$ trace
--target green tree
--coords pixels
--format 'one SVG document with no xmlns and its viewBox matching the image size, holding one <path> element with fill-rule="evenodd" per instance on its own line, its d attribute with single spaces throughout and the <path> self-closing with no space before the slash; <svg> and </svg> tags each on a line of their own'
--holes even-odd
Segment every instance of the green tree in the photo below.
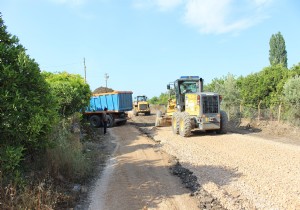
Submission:
<svg viewBox="0 0 300 210">
<path fill-rule="evenodd" d="M 167 105 L 169 97 L 169 93 L 168 92 L 166 93 L 161 93 L 159 97 L 157 97 L 155 96 L 150 99 L 149 98 L 149 103 L 152 104 L 162 104 Z"/>
<path fill-rule="evenodd" d="M 285 82 L 289 76 L 289 72 L 286 68 L 281 65 L 275 65 L 277 66 L 272 66 L 264 68 L 264 69 L 257 73 L 251 74 L 245 77 L 241 78 L 240 84 L 241 94 L 242 101 L 244 105 L 248 105 L 251 107 L 255 108 L 261 103 L 261 108 L 269 108 L 272 106 L 277 105 L 281 103 L 282 92 L 283 86 Z"/>
<path fill-rule="evenodd" d="M 298 75 L 294 77 L 289 79 L 284 85 L 283 90 L 284 95 L 284 99 L 287 103 L 287 105 L 289 108 L 289 118 L 297 122 L 298 125 L 300 125 L 300 76 Z"/>
<path fill-rule="evenodd" d="M 229 73 L 225 76 L 221 78 L 217 78 L 213 79 L 211 84 L 206 87 L 209 91 L 218 93 L 222 96 L 222 100 L 221 104 L 222 108 L 226 111 L 229 117 L 234 114 L 235 114 L 234 110 L 236 110 L 234 108 L 240 105 L 240 92 L 238 86 L 237 80 L 234 75 L 233 75 Z"/>
<path fill-rule="evenodd" d="M 58 73 L 43 72 L 43 75 L 48 83 L 50 84 L 52 91 L 53 95 L 56 96 L 57 101 L 59 105 L 59 114 L 63 117 L 67 117 L 71 115 L 84 109 L 89 103 L 91 92 L 89 85 L 85 83 L 83 78 L 77 74 L 70 74 L 66 72 Z"/>
<path fill-rule="evenodd" d="M 294 77 L 295 76 L 300 75 L 300 63 L 298 63 L 298 64 L 293 66 L 290 70 L 290 77 Z"/>
<path fill-rule="evenodd" d="M 285 41 L 281 33 L 279 32 L 276 34 L 272 34 L 269 44 L 270 46 L 269 55 L 269 59 L 271 66 L 278 65 L 276 64 L 281 64 L 285 67 L 287 68 L 287 53 L 285 43 Z"/>
<path fill-rule="evenodd" d="M 22 154 L 26 153 L 31 154 L 35 151 L 42 148 L 46 148 L 50 142 L 47 136 L 50 132 L 57 119 L 56 108 L 56 104 L 51 92 L 50 87 L 41 75 L 38 64 L 26 54 L 25 48 L 20 44 L 18 38 L 8 33 L 5 24 L 0 13 L 0 170 L 3 172 L 3 168 L 16 169 L 10 166 L 17 166 L 21 160 Z M 12 154 L 20 154 L 16 156 Z M 11 173 L 9 172 L 4 170 L 4 172 Z"/>
</svg>

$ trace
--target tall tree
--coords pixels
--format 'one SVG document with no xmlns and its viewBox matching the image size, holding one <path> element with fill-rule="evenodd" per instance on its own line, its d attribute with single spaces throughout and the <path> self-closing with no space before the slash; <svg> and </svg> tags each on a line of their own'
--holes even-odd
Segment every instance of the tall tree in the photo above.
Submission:
<svg viewBox="0 0 300 210">
<path fill-rule="evenodd" d="M 276 64 L 281 64 L 285 67 L 287 68 L 287 53 L 285 43 L 285 41 L 281 33 L 279 32 L 276 34 L 272 34 L 269 44 L 270 46 L 269 55 L 269 59 L 271 66 L 278 65 Z"/>
</svg>

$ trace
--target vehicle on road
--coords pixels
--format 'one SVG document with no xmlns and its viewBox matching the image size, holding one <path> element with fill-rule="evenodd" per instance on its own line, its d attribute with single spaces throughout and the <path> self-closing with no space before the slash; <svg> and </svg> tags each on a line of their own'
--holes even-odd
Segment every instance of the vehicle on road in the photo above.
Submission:
<svg viewBox="0 0 300 210">
<path fill-rule="evenodd" d="M 167 89 L 170 90 L 170 97 L 167 108 L 167 112 L 164 116 L 159 112 L 157 113 L 156 126 L 161 126 L 168 125 L 171 121 L 172 130 L 174 134 L 179 134 L 184 137 L 191 136 L 192 132 L 196 130 L 207 131 L 215 131 L 218 133 L 227 133 L 227 128 L 228 118 L 226 112 L 220 110 L 221 97 L 218 93 L 210 92 L 203 92 L 203 79 L 196 76 L 182 76 L 174 82 L 167 85 Z M 174 99 L 171 98 L 173 94 Z"/>
<path fill-rule="evenodd" d="M 144 113 L 146 115 L 150 115 L 151 111 L 150 113 L 150 106 L 148 100 L 147 102 L 147 97 L 145 95 L 141 95 L 136 97 L 135 98 L 133 105 L 133 113 L 136 117 L 137 115 L 138 117 L 139 113 Z"/>
<path fill-rule="evenodd" d="M 107 93 L 93 94 L 90 99 L 90 103 L 88 107 L 87 106 L 84 112 L 84 115 L 88 120 L 93 127 L 103 127 L 103 119 L 104 109 L 107 108 L 107 127 L 112 127 L 115 125 L 121 125 L 126 123 L 127 119 L 127 111 L 131 111 L 133 107 L 132 98 L 132 91 L 114 91 Z"/>
</svg>

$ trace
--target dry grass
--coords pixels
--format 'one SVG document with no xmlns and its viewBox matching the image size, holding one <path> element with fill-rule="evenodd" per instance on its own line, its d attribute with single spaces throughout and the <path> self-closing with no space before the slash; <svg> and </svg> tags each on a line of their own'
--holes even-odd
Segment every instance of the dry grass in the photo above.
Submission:
<svg viewBox="0 0 300 210">
<path fill-rule="evenodd" d="M 57 127 L 51 137 L 53 142 L 55 142 L 55 147 L 49 149 L 43 154 L 34 160 L 34 162 L 28 161 L 23 162 L 26 167 L 26 173 L 22 173 L 21 179 L 17 182 L 12 180 L 11 183 L 3 183 L 2 178 L 6 175 L 2 175 L 0 170 L 0 209 L 39 209 L 43 210 L 52 209 L 57 209 L 57 206 L 66 206 L 66 209 L 74 204 L 75 196 L 70 191 L 70 184 L 75 182 L 79 183 L 88 176 L 91 169 L 90 161 L 86 156 L 82 142 L 80 140 L 80 129 L 74 132 L 69 123 L 64 122 L 64 124 Z M 78 123 L 79 126 L 79 119 L 75 119 Z M 74 118 L 72 120 L 74 124 Z"/>
</svg>

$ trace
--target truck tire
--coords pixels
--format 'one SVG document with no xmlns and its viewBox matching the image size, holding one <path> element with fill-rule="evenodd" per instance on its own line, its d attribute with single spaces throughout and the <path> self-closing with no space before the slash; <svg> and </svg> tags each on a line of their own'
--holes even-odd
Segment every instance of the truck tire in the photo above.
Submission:
<svg viewBox="0 0 300 210">
<path fill-rule="evenodd" d="M 227 133 L 228 121 L 228 117 L 226 112 L 221 110 L 220 113 L 221 120 L 220 125 L 220 129 L 215 132 L 218 134 L 225 134 Z"/>
<path fill-rule="evenodd" d="M 179 118 L 180 118 L 179 121 L 179 134 L 183 137 L 187 137 L 191 136 L 191 119 L 188 113 L 185 112 L 181 112 Z"/>
<path fill-rule="evenodd" d="M 181 113 L 177 112 L 174 112 L 172 116 L 172 128 L 173 134 L 179 134 L 179 120 L 180 122 L 179 115 Z"/>
<path fill-rule="evenodd" d="M 90 124 L 92 127 L 99 128 L 100 127 L 102 123 L 100 122 L 102 122 L 100 116 L 96 115 L 92 115 L 89 119 Z"/>
<path fill-rule="evenodd" d="M 107 115 L 107 127 L 109 128 L 114 126 L 114 119 L 112 115 Z"/>
</svg>

